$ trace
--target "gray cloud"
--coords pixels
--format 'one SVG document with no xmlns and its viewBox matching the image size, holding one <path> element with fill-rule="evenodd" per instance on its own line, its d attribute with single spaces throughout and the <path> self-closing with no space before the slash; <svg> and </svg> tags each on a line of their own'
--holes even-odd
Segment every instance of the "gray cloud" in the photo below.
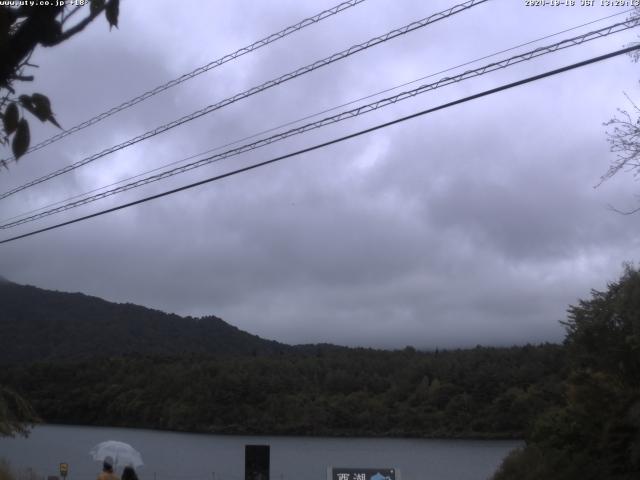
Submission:
<svg viewBox="0 0 640 480">
<path fill-rule="evenodd" d="M 636 66 L 621 58 L 443 111 L 363 137 L 151 203 L 3 246 L 0 255 L 0 273 L 14 281 L 67 291 L 80 291 L 120 302 L 128 301 L 186 315 L 214 314 L 250 332 L 287 342 L 329 342 L 380 347 L 442 347 L 560 341 L 566 307 L 618 275 L 623 261 L 636 260 L 638 244 L 634 218 L 613 214 L 605 205 L 633 205 L 637 185 L 626 175 L 593 189 L 611 159 L 602 125 L 624 101 L 623 90 L 637 95 Z M 612 13 L 611 9 L 529 9 L 515 2 L 492 2 L 253 97 L 130 148 L 3 202 L 3 218 L 108 183 L 301 117 L 531 39 Z M 171 2 L 153 5 L 123 2 L 120 30 L 110 32 L 100 21 L 67 45 L 38 53 L 37 89 L 50 95 L 60 122 L 68 126 L 332 4 L 283 2 L 191 3 L 177 10 Z M 202 76 L 22 160 L 2 177 L 3 187 L 16 185 L 345 47 L 448 6 L 444 3 L 368 1 L 357 8 Z M 635 37 L 630 33 L 426 94 L 409 102 L 297 138 L 56 217 L 65 220 L 300 148 L 532 74 L 614 49 Z M 34 138 L 46 138 L 54 130 L 34 125 Z"/>
</svg>

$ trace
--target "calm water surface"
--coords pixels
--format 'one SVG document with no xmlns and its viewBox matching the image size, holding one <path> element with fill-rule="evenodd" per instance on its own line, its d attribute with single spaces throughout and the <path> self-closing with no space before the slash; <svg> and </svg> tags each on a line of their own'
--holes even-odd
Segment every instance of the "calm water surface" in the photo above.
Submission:
<svg viewBox="0 0 640 480">
<path fill-rule="evenodd" d="M 32 468 L 41 475 L 56 475 L 60 461 L 70 464 L 68 480 L 95 480 L 100 465 L 91 459 L 88 452 L 97 443 L 107 440 L 120 440 L 131 444 L 142 453 L 145 466 L 138 470 L 141 480 L 244 480 L 244 445 L 249 444 L 267 444 L 271 446 L 271 480 L 326 480 L 327 466 L 348 467 L 394 467 L 400 470 L 402 480 L 483 480 L 489 478 L 509 451 L 521 445 L 516 441 L 446 440 L 334 438 L 220 436 L 216 435 L 171 433 L 148 430 L 67 426 L 39 426 L 33 430 L 28 439 L 0 439 L 0 458 L 5 457 L 15 469 Z"/>
</svg>

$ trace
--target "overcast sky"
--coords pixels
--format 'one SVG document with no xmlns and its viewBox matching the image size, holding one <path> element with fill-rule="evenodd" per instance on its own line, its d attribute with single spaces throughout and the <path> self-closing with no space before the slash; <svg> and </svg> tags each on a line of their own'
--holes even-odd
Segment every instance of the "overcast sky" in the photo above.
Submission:
<svg viewBox="0 0 640 480">
<path fill-rule="evenodd" d="M 612 160 L 602 123 L 629 105 L 623 93 L 640 102 L 638 66 L 624 56 L 450 108 L 273 165 L 84 222 L 0 246 L 0 274 L 13 281 L 61 291 L 78 291 L 118 302 L 130 302 L 183 315 L 215 315 L 251 333 L 289 343 L 331 343 L 394 348 L 410 345 L 421 348 L 561 342 L 567 306 L 619 277 L 623 262 L 638 260 L 638 216 L 618 215 L 606 207 L 635 208 L 640 185 L 626 172 L 594 189 Z M 493 0 L 239 102 L 0 202 L 2 220 L 297 119 L 544 36 L 625 10 L 617 7 L 528 7 L 523 0 Z M 35 84 L 22 86 L 24 93 L 43 92 L 51 98 L 58 121 L 67 128 L 143 92 L 338 3 L 334 0 L 293 1 L 185 1 L 121 2 L 120 28 L 110 31 L 103 17 L 63 46 L 38 50 L 31 61 L 38 64 Z M 201 108 L 351 46 L 454 5 L 456 1 L 368 0 L 360 5 L 198 77 L 22 159 L 0 178 L 2 192 Z M 308 146 L 531 75 L 621 48 L 637 37 L 635 29 L 431 92 L 367 115 L 338 124 L 2 233 L 3 238 L 70 219 Z M 624 14 L 428 79 L 425 83 L 623 20 Z M 31 121 L 33 143 L 55 134 L 56 128 Z"/>
</svg>

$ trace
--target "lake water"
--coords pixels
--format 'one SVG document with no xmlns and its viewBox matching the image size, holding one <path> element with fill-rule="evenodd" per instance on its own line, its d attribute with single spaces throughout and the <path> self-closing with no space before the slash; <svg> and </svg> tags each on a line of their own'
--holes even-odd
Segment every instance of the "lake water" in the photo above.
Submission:
<svg viewBox="0 0 640 480">
<path fill-rule="evenodd" d="M 399 468 L 402 480 L 483 480 L 489 478 L 509 451 L 522 444 L 516 441 L 449 440 L 279 437 L 255 437 L 173 433 L 148 430 L 48 425 L 35 427 L 28 439 L 0 439 L 0 457 L 8 460 L 15 469 L 31 468 L 41 475 L 57 475 L 59 462 L 69 463 L 69 480 L 95 480 L 100 464 L 92 460 L 88 453 L 94 445 L 106 440 L 117 440 L 129 443 L 141 452 L 145 465 L 137 471 L 141 480 L 244 480 L 244 446 L 248 444 L 266 444 L 271 446 L 271 480 L 325 480 L 328 466 L 345 467 Z"/>
</svg>

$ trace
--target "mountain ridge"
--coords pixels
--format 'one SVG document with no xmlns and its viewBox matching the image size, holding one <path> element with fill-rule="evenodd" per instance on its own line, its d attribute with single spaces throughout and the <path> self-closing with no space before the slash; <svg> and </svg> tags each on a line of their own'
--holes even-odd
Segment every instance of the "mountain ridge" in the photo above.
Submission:
<svg viewBox="0 0 640 480">
<path fill-rule="evenodd" d="M 284 352 L 293 347 L 273 340 L 268 340 L 244 331 L 213 315 L 200 317 L 182 316 L 130 303 L 116 303 L 78 292 L 72 293 L 43 289 L 30 285 L 22 285 L 6 280 L 0 282 L 0 364 L 40 361 L 65 360 L 80 360 L 92 358 L 135 354 L 146 355 L 172 355 L 195 354 L 218 355 L 266 355 Z"/>
</svg>

